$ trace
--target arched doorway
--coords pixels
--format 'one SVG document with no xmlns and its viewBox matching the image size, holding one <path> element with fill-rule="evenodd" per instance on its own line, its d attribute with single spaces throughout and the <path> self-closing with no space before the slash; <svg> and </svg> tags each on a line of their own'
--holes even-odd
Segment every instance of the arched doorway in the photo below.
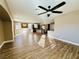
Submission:
<svg viewBox="0 0 79 59">
<path fill-rule="evenodd" d="M 0 45 L 5 41 L 13 40 L 12 39 L 12 23 L 9 15 L 5 9 L 0 5 Z"/>
</svg>

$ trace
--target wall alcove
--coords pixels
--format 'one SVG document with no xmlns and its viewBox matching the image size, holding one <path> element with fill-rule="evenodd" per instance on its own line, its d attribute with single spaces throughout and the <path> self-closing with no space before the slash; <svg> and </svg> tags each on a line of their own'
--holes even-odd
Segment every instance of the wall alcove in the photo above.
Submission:
<svg viewBox="0 0 79 59">
<path fill-rule="evenodd" d="M 5 9 L 0 5 L 0 45 L 5 41 L 13 40 L 12 39 L 12 22 L 9 15 Z"/>
</svg>

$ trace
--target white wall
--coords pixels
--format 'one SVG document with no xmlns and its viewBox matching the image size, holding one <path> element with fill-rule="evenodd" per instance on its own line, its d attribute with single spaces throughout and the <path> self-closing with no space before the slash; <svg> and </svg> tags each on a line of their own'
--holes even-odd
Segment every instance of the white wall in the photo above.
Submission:
<svg viewBox="0 0 79 59">
<path fill-rule="evenodd" d="M 68 41 L 75 43 L 78 43 L 79 45 L 79 11 L 73 11 L 75 12 L 70 12 L 72 13 L 62 15 L 55 18 L 55 24 L 54 29 L 55 27 L 54 36 L 54 37 Z"/>
<path fill-rule="evenodd" d="M 32 24 L 28 24 L 28 28 L 31 29 L 32 29 Z"/>
<path fill-rule="evenodd" d="M 15 35 L 20 33 L 21 29 L 21 23 L 19 22 L 15 22 L 14 26 L 15 24 L 14 28 L 15 26 Z"/>
</svg>

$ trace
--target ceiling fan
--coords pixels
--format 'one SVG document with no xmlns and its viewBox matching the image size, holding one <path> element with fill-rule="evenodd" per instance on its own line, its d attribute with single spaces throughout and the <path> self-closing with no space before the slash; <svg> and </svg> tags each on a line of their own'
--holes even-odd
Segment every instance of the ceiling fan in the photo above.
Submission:
<svg viewBox="0 0 79 59">
<path fill-rule="evenodd" d="M 60 11 L 55 11 L 56 9 L 64 5 L 65 4 L 67 3 L 63 1 L 64 2 L 62 2 L 54 7 L 52 9 L 51 6 L 48 6 L 48 9 L 42 6 L 37 6 L 40 8 L 44 10 L 46 11 L 37 15 L 41 15 L 47 13 L 47 12 L 58 13 L 59 14 L 64 12 Z M 51 14 L 47 14 L 47 17 L 51 16 L 49 15 Z"/>
</svg>

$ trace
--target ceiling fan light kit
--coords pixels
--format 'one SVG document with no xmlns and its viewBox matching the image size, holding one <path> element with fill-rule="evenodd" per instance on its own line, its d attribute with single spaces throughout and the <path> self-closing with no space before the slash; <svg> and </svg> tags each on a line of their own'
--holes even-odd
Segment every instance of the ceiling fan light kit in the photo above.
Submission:
<svg viewBox="0 0 79 59">
<path fill-rule="evenodd" d="M 37 15 L 39 15 L 46 14 L 44 13 L 50 12 L 60 14 L 64 12 L 60 11 L 54 11 L 57 9 L 62 6 L 66 4 L 66 2 L 64 1 L 60 3 L 52 8 L 50 7 L 52 6 L 48 6 L 48 9 L 42 6 L 37 6 L 40 8 L 44 10 L 46 11 Z M 49 15 L 51 14 L 47 14 L 47 17 L 51 16 Z"/>
<path fill-rule="evenodd" d="M 51 14 L 47 14 L 47 17 L 51 16 L 49 15 Z"/>
</svg>

